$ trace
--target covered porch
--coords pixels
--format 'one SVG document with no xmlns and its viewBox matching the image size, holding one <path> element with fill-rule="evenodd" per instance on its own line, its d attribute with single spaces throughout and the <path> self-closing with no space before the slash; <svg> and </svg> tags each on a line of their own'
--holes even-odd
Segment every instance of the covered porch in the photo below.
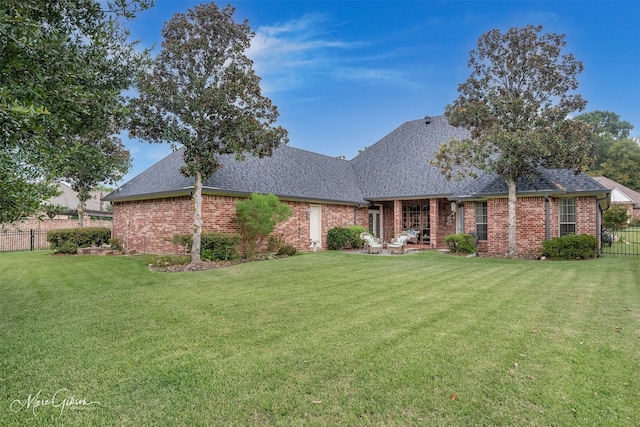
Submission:
<svg viewBox="0 0 640 427">
<path fill-rule="evenodd" d="M 463 220 L 464 216 L 463 207 L 445 198 L 428 198 L 424 199 L 412 199 L 380 200 L 372 201 L 368 209 L 368 228 L 370 233 L 384 241 L 389 241 L 404 231 L 416 236 L 410 241 L 409 245 L 417 245 L 433 249 L 446 247 L 444 240 L 445 236 L 461 231 L 464 227 Z"/>
</svg>

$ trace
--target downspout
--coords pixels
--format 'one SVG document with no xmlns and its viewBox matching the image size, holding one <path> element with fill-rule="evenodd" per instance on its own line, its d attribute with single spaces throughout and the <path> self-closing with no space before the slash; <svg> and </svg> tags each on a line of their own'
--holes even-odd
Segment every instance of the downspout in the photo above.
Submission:
<svg viewBox="0 0 640 427">
<path fill-rule="evenodd" d="M 550 240 L 550 204 L 549 197 L 546 193 L 544 196 L 545 202 L 545 240 Z"/>
<path fill-rule="evenodd" d="M 360 207 L 361 206 L 356 206 L 355 208 L 354 206 L 353 217 L 353 222 L 354 226 L 357 225 L 357 211 Z"/>
</svg>

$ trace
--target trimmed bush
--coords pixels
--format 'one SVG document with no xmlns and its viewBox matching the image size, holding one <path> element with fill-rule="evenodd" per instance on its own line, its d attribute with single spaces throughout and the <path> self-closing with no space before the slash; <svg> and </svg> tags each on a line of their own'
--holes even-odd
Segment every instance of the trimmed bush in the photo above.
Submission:
<svg viewBox="0 0 640 427">
<path fill-rule="evenodd" d="M 72 228 L 74 229 L 51 230 L 47 232 L 47 240 L 50 244 L 51 249 L 56 253 L 67 253 L 71 254 L 76 253 L 78 248 L 94 246 L 98 247 L 109 243 L 111 236 L 111 230 L 108 228 Z"/>
<path fill-rule="evenodd" d="M 568 235 L 561 237 L 555 237 L 542 243 L 541 255 L 554 260 L 572 260 L 591 259 L 597 257 L 597 239 L 592 235 Z"/>
<path fill-rule="evenodd" d="M 355 248 L 360 248 L 364 246 L 364 242 L 360 238 L 360 234 L 364 232 L 369 232 L 365 227 L 355 225 L 347 227 L 347 229 L 349 232 L 350 236 L 349 240 L 352 248 L 357 249 Z"/>
<path fill-rule="evenodd" d="M 290 245 L 284 245 L 279 248 L 279 249 L 277 253 L 278 256 L 284 256 L 284 255 L 288 256 L 292 256 L 296 254 L 298 250 L 294 247 Z"/>
<path fill-rule="evenodd" d="M 240 255 L 239 248 L 240 236 L 236 234 L 230 234 L 212 232 L 208 233 L 203 233 L 201 236 L 201 257 L 203 261 L 232 260 L 239 259 Z"/>
<path fill-rule="evenodd" d="M 239 248 L 240 236 L 236 234 L 229 234 L 213 232 L 201 233 L 201 261 L 234 260 L 240 258 Z M 185 254 L 189 254 L 194 237 L 190 234 L 176 234 L 168 241 L 182 246 Z"/>
<path fill-rule="evenodd" d="M 329 249 L 335 250 L 339 250 L 346 246 L 350 242 L 351 238 L 351 233 L 347 228 L 339 227 L 335 227 L 327 231 L 327 244 Z"/>
<path fill-rule="evenodd" d="M 367 231 L 367 229 L 361 226 L 350 226 L 348 227 L 335 227 L 329 230 L 327 234 L 327 244 L 329 249 L 336 250 L 340 250 L 345 247 L 358 248 L 363 246 L 363 242 L 360 238 L 360 234 Z"/>
<path fill-rule="evenodd" d="M 462 233 L 458 233 L 456 234 L 452 234 L 445 237 L 445 242 L 448 246 L 451 252 L 455 254 L 471 254 L 476 252 L 475 237 L 470 234 Z"/>
</svg>

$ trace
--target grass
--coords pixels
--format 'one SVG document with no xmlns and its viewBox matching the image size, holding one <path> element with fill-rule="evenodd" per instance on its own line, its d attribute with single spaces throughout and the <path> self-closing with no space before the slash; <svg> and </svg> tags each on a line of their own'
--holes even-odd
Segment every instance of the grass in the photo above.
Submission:
<svg viewBox="0 0 640 427">
<path fill-rule="evenodd" d="M 277 260 L 243 264 L 224 269 L 192 273 L 150 273 L 143 257 L 52 256 L 46 253 L 0 253 L 0 425 L 102 425 L 285 426 L 530 425 L 635 426 L 640 424 L 640 260 L 607 258 L 582 262 L 540 262 L 454 257 L 431 252 L 390 257 L 320 252 Z"/>
</svg>

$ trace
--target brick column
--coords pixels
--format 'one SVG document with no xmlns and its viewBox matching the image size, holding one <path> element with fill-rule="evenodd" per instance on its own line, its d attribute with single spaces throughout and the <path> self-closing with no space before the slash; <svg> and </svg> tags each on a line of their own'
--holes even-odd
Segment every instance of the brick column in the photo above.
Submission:
<svg viewBox="0 0 640 427">
<path fill-rule="evenodd" d="M 436 248 L 438 240 L 439 234 L 438 226 L 439 224 L 439 199 L 432 198 L 429 200 L 430 204 L 430 244 L 432 248 Z"/>
<path fill-rule="evenodd" d="M 393 200 L 393 235 L 390 237 L 398 237 L 398 236 L 402 230 L 402 200 Z M 388 240 L 391 241 L 391 238 Z"/>
</svg>

